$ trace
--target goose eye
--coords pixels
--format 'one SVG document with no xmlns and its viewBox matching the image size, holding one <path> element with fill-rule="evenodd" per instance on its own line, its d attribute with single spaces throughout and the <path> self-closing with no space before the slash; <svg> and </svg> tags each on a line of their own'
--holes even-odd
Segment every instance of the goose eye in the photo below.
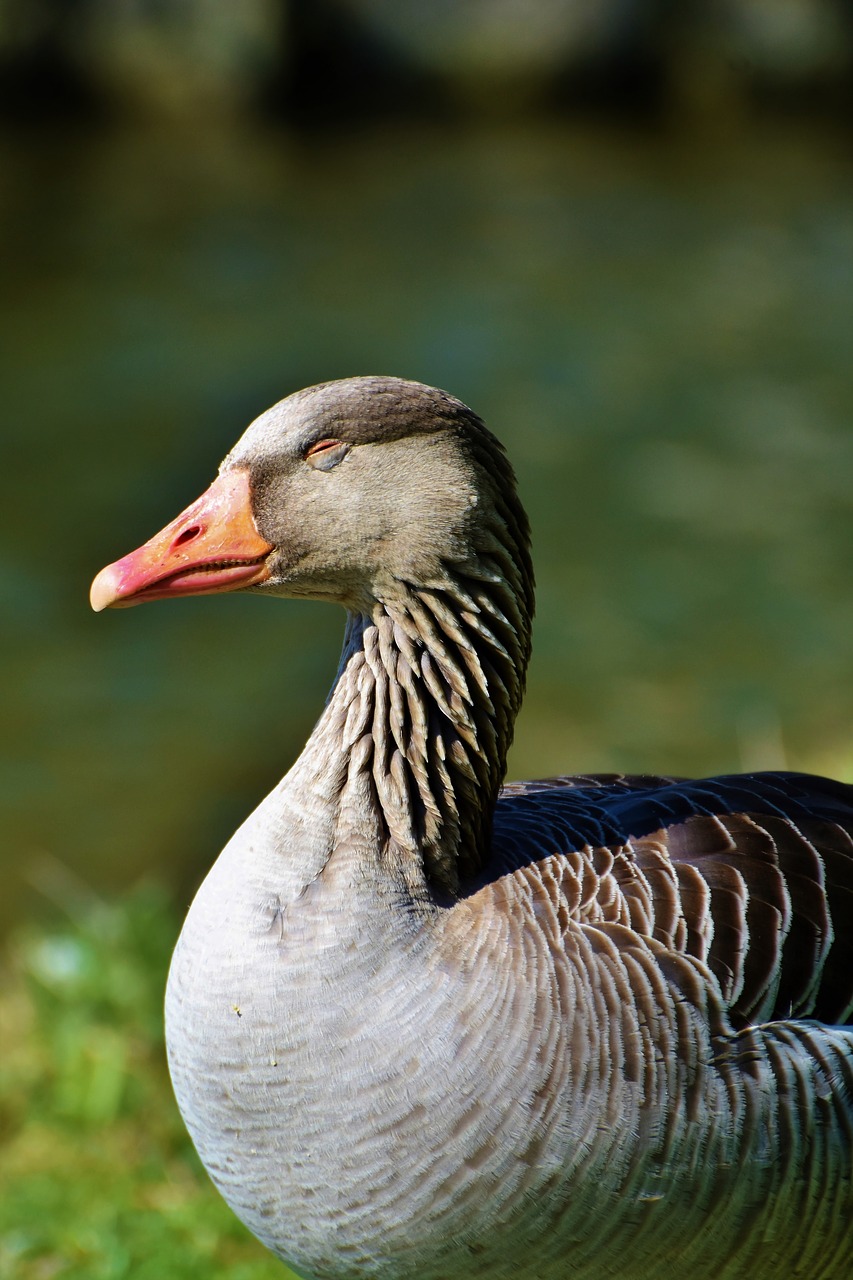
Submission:
<svg viewBox="0 0 853 1280">
<path fill-rule="evenodd" d="M 305 460 L 313 469 L 328 471 L 340 463 L 349 451 L 350 445 L 343 441 L 332 438 L 320 440 L 309 446 L 305 453 Z"/>
</svg>

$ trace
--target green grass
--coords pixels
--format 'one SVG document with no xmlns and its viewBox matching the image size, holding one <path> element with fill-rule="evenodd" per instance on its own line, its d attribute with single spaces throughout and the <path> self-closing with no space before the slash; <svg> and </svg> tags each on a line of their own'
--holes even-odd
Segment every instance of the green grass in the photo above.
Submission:
<svg viewBox="0 0 853 1280">
<path fill-rule="evenodd" d="M 178 925 L 162 894 L 147 890 L 113 905 L 91 904 L 75 908 L 71 924 L 24 932 L 13 939 L 0 974 L 0 1272 L 1 1280 L 198 1280 L 286 1280 L 292 1273 L 270 1255 L 239 1225 L 206 1177 L 184 1131 L 170 1090 L 162 1037 L 162 995 L 168 958 Z"/>
</svg>

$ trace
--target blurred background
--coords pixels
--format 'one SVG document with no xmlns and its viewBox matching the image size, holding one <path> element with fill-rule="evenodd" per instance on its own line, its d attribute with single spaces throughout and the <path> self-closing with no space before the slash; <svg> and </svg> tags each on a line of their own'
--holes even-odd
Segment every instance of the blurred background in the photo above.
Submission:
<svg viewBox="0 0 853 1280">
<path fill-rule="evenodd" d="M 256 1280 L 285 1274 L 233 1221 L 200 1172 L 171 1102 L 162 1054 L 160 1000 L 169 951 L 194 888 L 231 831 L 292 762 L 316 718 L 334 671 L 343 619 L 332 607 L 223 596 L 94 617 L 86 600 L 93 573 L 158 530 L 209 483 L 221 458 L 253 416 L 300 385 L 355 373 L 393 373 L 443 386 L 471 404 L 508 446 L 533 523 L 539 603 L 529 690 L 510 764 L 511 777 L 606 769 L 690 773 L 789 766 L 853 779 L 853 565 L 853 5 L 847 0 L 432 0 L 0 0 L 0 366 L 4 399 L 0 567 L 3 722 L 0 1042 L 0 1278 L 215 1277 Z"/>
</svg>

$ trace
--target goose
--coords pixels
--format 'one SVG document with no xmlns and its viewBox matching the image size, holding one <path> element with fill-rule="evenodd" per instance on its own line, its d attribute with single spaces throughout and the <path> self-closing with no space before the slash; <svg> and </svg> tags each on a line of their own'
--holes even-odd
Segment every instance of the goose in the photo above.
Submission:
<svg viewBox="0 0 853 1280">
<path fill-rule="evenodd" d="M 271 1251 L 310 1280 L 520 1280 L 710 1278 L 851 1275 L 853 1256 L 853 786 L 805 774 L 769 772 L 694 781 L 659 776 L 581 775 L 501 786 L 530 651 L 533 581 L 526 519 L 504 449 L 469 408 L 442 390 L 394 377 L 355 377 L 298 390 L 255 420 L 227 457 L 211 487 L 150 542 L 101 571 L 90 591 L 94 610 L 233 590 L 339 602 L 347 612 L 342 658 L 328 702 L 299 759 L 227 844 L 193 900 L 172 960 L 166 995 L 167 1054 L 177 1103 L 206 1169 L 231 1208 Z"/>
</svg>

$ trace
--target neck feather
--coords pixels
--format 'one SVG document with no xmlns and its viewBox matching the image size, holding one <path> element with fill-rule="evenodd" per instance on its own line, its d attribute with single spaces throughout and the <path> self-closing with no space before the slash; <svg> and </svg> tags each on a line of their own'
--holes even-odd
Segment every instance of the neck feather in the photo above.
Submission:
<svg viewBox="0 0 853 1280">
<path fill-rule="evenodd" d="M 397 863 L 412 888 L 419 884 L 438 897 L 454 897 L 481 869 L 487 860 L 493 812 L 522 695 L 529 650 L 531 589 L 527 582 L 509 584 L 502 556 L 483 554 L 473 566 L 455 566 L 430 586 L 417 586 L 398 580 L 369 614 L 350 614 L 338 680 L 329 702 L 341 731 L 340 747 L 347 764 L 343 787 L 362 797 L 378 826 L 384 854 Z"/>
</svg>

